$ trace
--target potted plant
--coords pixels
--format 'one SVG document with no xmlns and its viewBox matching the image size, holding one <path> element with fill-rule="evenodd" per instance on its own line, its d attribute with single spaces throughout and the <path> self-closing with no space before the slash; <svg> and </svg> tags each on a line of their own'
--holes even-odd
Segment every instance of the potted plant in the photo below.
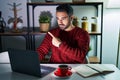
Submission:
<svg viewBox="0 0 120 80">
<path fill-rule="evenodd" d="M 40 14 L 39 18 L 40 30 L 42 32 L 48 32 L 49 30 L 50 25 L 51 27 L 51 21 L 52 17 L 53 17 L 51 12 L 49 11 L 41 11 Z"/>
<path fill-rule="evenodd" d="M 41 15 L 43 16 L 39 16 L 40 29 L 41 32 L 48 32 L 49 31 L 50 21 L 51 21 L 49 16 L 45 15 Z"/>
</svg>

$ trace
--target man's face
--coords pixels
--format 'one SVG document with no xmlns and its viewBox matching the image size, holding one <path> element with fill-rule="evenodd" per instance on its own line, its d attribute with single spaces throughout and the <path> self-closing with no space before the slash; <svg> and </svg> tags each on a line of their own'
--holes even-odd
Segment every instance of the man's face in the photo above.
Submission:
<svg viewBox="0 0 120 80">
<path fill-rule="evenodd" d="M 65 12 L 56 12 L 56 18 L 59 26 L 61 30 L 66 30 L 70 25 L 71 21 L 70 16 L 67 16 L 69 15 Z"/>
</svg>

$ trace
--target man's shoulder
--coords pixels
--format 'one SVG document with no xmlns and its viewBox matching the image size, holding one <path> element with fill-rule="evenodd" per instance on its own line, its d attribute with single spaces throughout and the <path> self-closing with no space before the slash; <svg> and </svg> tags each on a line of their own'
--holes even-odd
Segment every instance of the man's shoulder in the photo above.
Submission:
<svg viewBox="0 0 120 80">
<path fill-rule="evenodd" d="M 79 27 L 75 27 L 75 29 L 76 31 L 84 33 L 84 32 L 87 33 L 89 33 L 87 31 Z"/>
<path fill-rule="evenodd" d="M 50 32 L 54 35 L 58 35 L 60 30 L 59 27 L 54 27 L 56 28 L 52 28 L 49 32 Z"/>
<path fill-rule="evenodd" d="M 56 28 L 53 28 L 49 31 L 51 32 L 55 32 L 60 30 L 59 27 L 54 27 Z"/>
</svg>

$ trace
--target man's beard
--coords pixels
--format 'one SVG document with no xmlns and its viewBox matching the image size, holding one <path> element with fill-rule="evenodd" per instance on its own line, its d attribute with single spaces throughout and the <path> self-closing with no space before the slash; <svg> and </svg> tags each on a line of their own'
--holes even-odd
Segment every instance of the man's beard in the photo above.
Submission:
<svg viewBox="0 0 120 80">
<path fill-rule="evenodd" d="M 60 24 L 59 23 L 59 28 L 62 30 L 64 30 L 68 28 L 68 25 Z"/>
</svg>

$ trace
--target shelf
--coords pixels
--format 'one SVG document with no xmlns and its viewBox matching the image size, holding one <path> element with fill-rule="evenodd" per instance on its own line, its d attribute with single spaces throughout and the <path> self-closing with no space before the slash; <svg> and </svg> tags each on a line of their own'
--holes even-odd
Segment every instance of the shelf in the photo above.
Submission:
<svg viewBox="0 0 120 80">
<path fill-rule="evenodd" d="M 3 32 L 5 33 L 0 33 L 0 36 L 23 36 L 27 34 L 27 32 Z"/>
<path fill-rule="evenodd" d="M 55 5 L 62 4 L 66 4 L 79 5 L 93 5 L 91 6 L 95 5 L 98 6 L 96 5 L 103 4 L 102 2 L 87 2 L 83 3 L 79 2 L 75 3 L 77 2 L 73 3 L 75 2 L 33 2 L 29 3 L 29 2 L 26 4 L 31 5 Z"/>
<path fill-rule="evenodd" d="M 38 35 L 45 34 L 47 33 L 35 32 L 30 32 L 30 35 Z"/>
<path fill-rule="evenodd" d="M 46 34 L 47 32 L 46 33 L 38 32 L 30 32 L 31 35 L 37 35 Z M 101 35 L 102 33 L 93 32 L 89 32 L 89 35 Z"/>
<path fill-rule="evenodd" d="M 96 56 L 91 56 L 89 57 L 88 58 L 90 63 L 100 63 L 100 61 L 98 57 Z"/>
<path fill-rule="evenodd" d="M 3 32 L 5 33 L 0 33 L 1 37 L 2 35 L 5 36 L 12 36 L 25 35 L 28 33 L 26 32 Z M 47 33 L 37 32 L 30 32 L 31 35 L 38 35 L 45 34 Z M 89 35 L 101 35 L 101 33 L 94 32 L 90 32 Z"/>
<path fill-rule="evenodd" d="M 79 7 L 79 5 L 81 9 L 81 6 L 84 10 L 84 7 L 86 11 L 86 8 L 92 7 L 94 9 L 95 13 L 96 14 L 92 13 L 93 15 L 98 17 L 100 18 L 99 21 L 100 25 L 99 23 L 100 30 L 97 32 L 88 32 L 90 36 L 95 36 L 95 38 L 94 38 L 96 43 L 95 46 L 96 53 L 95 55 L 99 54 L 97 53 L 98 49 L 97 47 L 100 46 L 100 51 L 99 49 L 100 53 L 99 51 L 100 55 L 100 57 L 95 56 L 89 57 L 90 64 L 91 63 L 101 63 L 102 61 L 102 37 L 103 21 L 103 2 L 87 2 L 83 3 L 79 2 L 78 3 L 68 2 L 34 2 L 30 3 L 26 3 L 27 7 L 27 25 L 29 33 L 28 33 L 30 37 L 27 37 L 31 39 L 31 45 L 32 45 L 30 49 L 35 50 L 35 45 L 36 47 L 35 42 L 35 35 L 43 35 L 47 33 L 40 33 L 42 32 L 38 31 L 39 29 L 35 29 L 35 19 L 34 19 L 36 15 L 35 14 L 35 7 L 40 6 L 49 6 L 49 7 L 53 6 L 55 7 L 60 4 L 69 4 L 73 6 L 73 7 L 77 7 L 75 6 Z M 99 46 L 97 42 L 98 42 L 99 40 L 100 44 Z M 33 26 L 31 31 L 31 29 L 30 29 L 31 27 L 29 26 Z M 30 20 L 31 16 L 32 18 L 30 22 Z M 79 8 L 77 8 L 78 10 L 79 12 Z M 86 13 L 89 11 L 87 10 L 88 11 L 84 13 Z M 32 25 L 31 23 L 32 20 Z M 32 31 L 33 31 L 33 32 L 29 32 Z M 35 32 L 36 31 L 37 31 L 39 32 Z M 101 37 L 96 37 L 99 36 Z"/>
<path fill-rule="evenodd" d="M 94 32 L 89 32 L 89 35 L 102 35 L 102 33 Z"/>
</svg>

